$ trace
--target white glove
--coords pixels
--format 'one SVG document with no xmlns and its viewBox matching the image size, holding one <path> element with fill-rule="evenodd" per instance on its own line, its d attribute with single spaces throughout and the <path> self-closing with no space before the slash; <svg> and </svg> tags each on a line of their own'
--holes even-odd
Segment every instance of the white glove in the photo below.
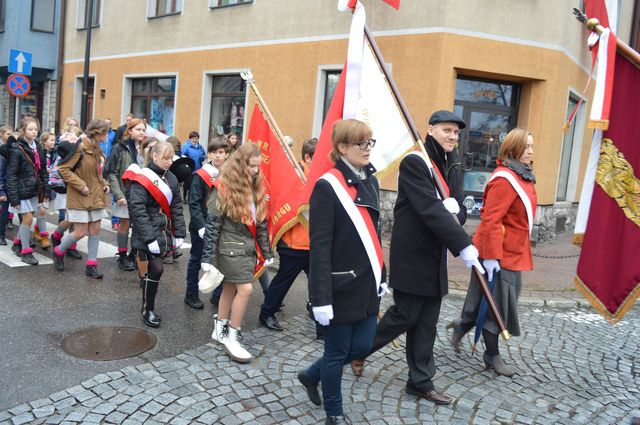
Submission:
<svg viewBox="0 0 640 425">
<path fill-rule="evenodd" d="M 452 214 L 458 214 L 460 210 L 460 206 L 455 198 L 450 197 L 448 198 L 447 198 L 442 201 L 444 206 L 447 210 L 449 212 Z"/>
<path fill-rule="evenodd" d="M 496 259 L 485 259 L 483 262 L 484 267 L 488 275 L 488 279 L 490 282 L 493 278 L 494 271 L 495 272 L 499 272 L 501 268 L 500 269 L 499 261 Z"/>
<path fill-rule="evenodd" d="M 485 272 L 485 271 L 478 259 L 475 259 L 471 267 L 476 267 L 481 274 L 484 274 Z"/>
<path fill-rule="evenodd" d="M 153 253 L 154 254 L 160 254 L 160 249 L 159 245 L 157 241 L 153 241 L 153 242 L 148 244 L 149 252 Z"/>
<path fill-rule="evenodd" d="M 197 233 L 198 233 L 199 237 L 204 240 L 205 228 L 200 228 Z"/>
<path fill-rule="evenodd" d="M 389 294 L 392 292 L 388 289 L 388 285 L 386 282 L 382 282 L 380 285 L 378 295 L 381 299 L 384 295 Z"/>
<path fill-rule="evenodd" d="M 209 271 L 212 269 L 212 265 L 210 263 L 202 262 L 201 264 L 201 268 L 204 272 L 208 272 Z"/>
<path fill-rule="evenodd" d="M 326 305 L 324 306 L 313 307 L 312 309 L 315 320 L 322 326 L 329 326 L 330 320 L 334 317 L 332 305 Z"/>
<path fill-rule="evenodd" d="M 175 238 L 174 241 L 174 245 L 176 249 L 181 247 L 184 242 L 184 239 L 182 238 Z"/>
<path fill-rule="evenodd" d="M 273 264 L 274 262 L 274 258 L 268 258 L 270 259 L 266 259 L 264 263 L 264 266 L 269 266 Z"/>
<path fill-rule="evenodd" d="M 464 261 L 467 268 L 471 268 L 475 265 L 481 273 L 484 273 L 484 270 L 478 260 L 478 254 L 479 256 L 477 249 L 473 245 L 469 245 L 460 252 L 460 258 Z"/>
</svg>

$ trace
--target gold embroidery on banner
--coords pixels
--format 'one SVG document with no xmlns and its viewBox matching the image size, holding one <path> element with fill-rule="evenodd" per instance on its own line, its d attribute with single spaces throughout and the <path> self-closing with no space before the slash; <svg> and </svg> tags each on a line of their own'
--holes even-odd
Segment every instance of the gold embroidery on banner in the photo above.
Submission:
<svg viewBox="0 0 640 425">
<path fill-rule="evenodd" d="M 600 157 L 596 174 L 596 182 L 610 197 L 614 199 L 627 217 L 640 227 L 640 180 L 634 175 L 634 171 L 632 166 L 618 150 L 610 139 L 603 139 L 601 144 Z"/>
</svg>

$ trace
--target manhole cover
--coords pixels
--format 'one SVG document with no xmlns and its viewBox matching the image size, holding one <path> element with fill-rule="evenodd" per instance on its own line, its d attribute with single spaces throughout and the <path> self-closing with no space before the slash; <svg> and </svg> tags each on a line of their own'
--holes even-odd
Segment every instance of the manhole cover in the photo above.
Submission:
<svg viewBox="0 0 640 425">
<path fill-rule="evenodd" d="M 153 348 L 156 344 L 157 340 L 154 335 L 142 329 L 127 327 L 116 327 L 98 327 L 90 328 L 75 332 L 66 337 L 62 342 L 62 347 L 65 352 L 71 356 L 83 359 L 103 361 L 122 359 L 135 356 L 143 353 Z"/>
</svg>

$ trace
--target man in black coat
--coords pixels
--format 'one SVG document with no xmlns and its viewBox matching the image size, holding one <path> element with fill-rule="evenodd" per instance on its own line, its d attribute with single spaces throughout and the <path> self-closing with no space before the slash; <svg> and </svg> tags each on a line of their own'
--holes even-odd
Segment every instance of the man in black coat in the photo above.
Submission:
<svg viewBox="0 0 640 425">
<path fill-rule="evenodd" d="M 465 128 L 465 122 L 452 112 L 440 110 L 434 113 L 429 120 L 429 133 L 424 144 L 432 162 L 450 190 L 450 196 L 442 200 L 437 193 L 430 171 L 424 158 L 414 153 L 405 156 L 400 165 L 397 198 L 395 206 L 390 252 L 390 286 L 393 290 L 394 305 L 389 308 L 377 326 L 372 354 L 406 331 L 406 356 L 409 369 L 409 377 L 405 392 L 439 404 L 449 404 L 453 400 L 450 396 L 435 389 L 432 379 L 436 371 L 433 350 L 442 297 L 448 294 L 447 249 L 456 256 L 460 255 L 468 267 L 479 266 L 477 251 L 461 225 L 466 219 L 466 211 L 461 205 L 463 199 L 460 164 L 456 163 L 454 152 L 459 136 L 459 130 Z M 362 364 L 355 363 L 354 372 Z"/>
</svg>

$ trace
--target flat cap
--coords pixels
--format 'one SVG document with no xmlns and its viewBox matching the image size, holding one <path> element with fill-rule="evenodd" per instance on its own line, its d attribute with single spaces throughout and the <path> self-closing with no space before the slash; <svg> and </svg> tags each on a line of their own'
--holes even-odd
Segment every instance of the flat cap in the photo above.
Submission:
<svg viewBox="0 0 640 425">
<path fill-rule="evenodd" d="M 459 116 L 452 112 L 447 110 L 440 110 L 433 113 L 430 118 L 428 124 L 432 125 L 445 122 L 450 122 L 457 123 L 460 129 L 464 129 L 466 126 L 466 124 Z"/>
</svg>

